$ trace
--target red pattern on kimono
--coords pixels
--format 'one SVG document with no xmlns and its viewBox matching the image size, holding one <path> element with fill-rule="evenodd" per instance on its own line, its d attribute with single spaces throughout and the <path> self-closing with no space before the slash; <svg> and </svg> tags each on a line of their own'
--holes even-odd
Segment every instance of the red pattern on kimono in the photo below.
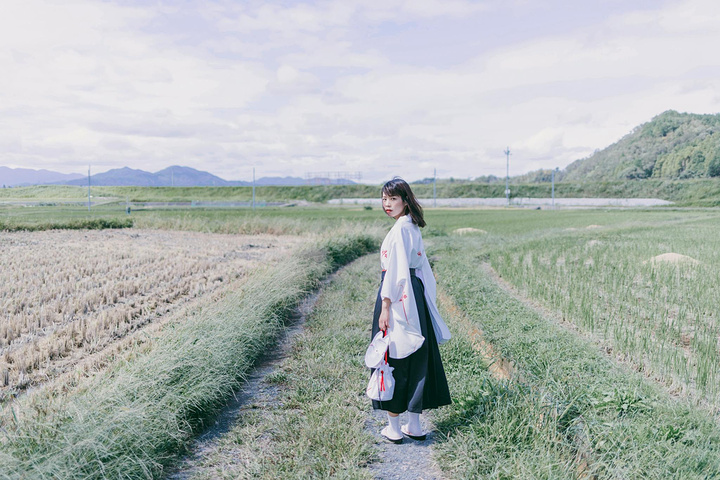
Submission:
<svg viewBox="0 0 720 480">
<path fill-rule="evenodd" d="M 431 317 L 436 338 L 440 344 L 450 339 L 450 332 L 439 314 L 436 304 L 436 283 L 427 258 L 423 253 L 424 247 L 420 231 L 409 216 L 401 216 L 396 222 L 385 238 L 381 248 L 381 268 L 386 272 L 380 293 L 381 297 L 390 299 L 391 303 L 388 333 L 390 337 L 389 348 L 389 356 L 393 358 L 404 358 L 416 351 L 424 342 L 419 323 L 419 318 L 411 281 L 410 268 L 415 269 L 417 277 L 424 282 L 425 298 Z"/>
</svg>

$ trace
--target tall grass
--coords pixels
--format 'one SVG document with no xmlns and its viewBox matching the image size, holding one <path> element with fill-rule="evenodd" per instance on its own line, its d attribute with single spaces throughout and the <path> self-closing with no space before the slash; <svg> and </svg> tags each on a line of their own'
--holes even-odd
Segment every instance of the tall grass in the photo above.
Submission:
<svg viewBox="0 0 720 480">
<path fill-rule="evenodd" d="M 32 231 L 60 229 L 140 228 L 238 234 L 274 234 L 281 235 L 325 232 L 344 228 L 345 224 L 366 223 L 371 229 L 383 223 L 384 214 L 380 209 L 366 210 L 361 207 L 270 207 L 254 210 L 247 208 L 147 208 L 132 210 L 130 215 L 126 214 L 124 204 L 94 206 L 90 212 L 84 206 L 66 206 L 0 207 L 0 231 Z"/>
<path fill-rule="evenodd" d="M 0 231 L 37 231 L 67 229 L 72 230 L 79 230 L 84 229 L 93 230 L 108 229 L 129 228 L 133 226 L 133 219 L 129 218 L 87 218 L 83 219 L 46 220 L 35 222 L 29 221 L 6 220 L 0 219 Z"/>
<path fill-rule="evenodd" d="M 166 466 L 185 446 L 189 440 L 217 411 L 242 382 L 256 358 L 271 346 L 286 317 L 300 298 L 337 264 L 348 259 L 346 250 L 360 256 L 379 240 L 366 234 L 360 235 L 340 233 L 275 266 L 255 271 L 238 290 L 213 306 L 195 312 L 182 323 L 172 323 L 142 348 L 127 355 L 112 368 L 90 379 L 68 394 L 55 398 L 35 398 L 3 410 L 0 424 L 1 478 L 66 479 L 118 478 L 159 478 Z"/>
<path fill-rule="evenodd" d="M 365 211 L 359 208 L 352 209 L 330 208 L 271 208 L 255 211 L 244 209 L 224 209 L 220 210 L 202 209 L 139 211 L 133 214 L 135 228 L 145 228 L 171 230 L 182 230 L 236 234 L 266 234 L 279 235 L 317 233 L 346 230 L 360 223 L 365 224 L 370 230 L 377 229 L 383 222 L 383 214 L 379 210 Z"/>
</svg>

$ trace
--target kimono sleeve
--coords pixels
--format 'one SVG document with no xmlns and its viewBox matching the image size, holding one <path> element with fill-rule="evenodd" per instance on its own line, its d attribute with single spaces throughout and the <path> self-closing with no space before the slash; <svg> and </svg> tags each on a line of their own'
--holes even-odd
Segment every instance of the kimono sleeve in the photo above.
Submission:
<svg viewBox="0 0 720 480">
<path fill-rule="evenodd" d="M 412 246 L 409 232 L 400 228 L 398 232 L 394 232 L 388 252 L 387 265 L 382 287 L 380 294 L 381 298 L 388 298 L 393 303 L 399 301 L 403 296 L 408 286 L 410 286 L 409 256 Z"/>
<path fill-rule="evenodd" d="M 423 278 L 423 282 L 425 287 L 425 295 L 434 330 L 438 343 L 444 343 L 451 338 L 451 334 L 447 326 L 440 315 L 437 307 L 436 298 L 437 287 L 436 280 L 432 271 L 427 257 L 425 256 L 421 270 Z"/>
<path fill-rule="evenodd" d="M 409 269 L 410 262 L 408 257 L 412 250 L 413 241 L 411 230 L 401 223 L 396 223 L 397 227 L 392 230 L 389 238 L 388 253 L 385 262 L 385 273 L 380 294 L 383 299 L 388 298 L 391 302 L 388 330 L 389 340 L 389 356 L 396 359 L 405 358 L 420 348 L 426 339 L 422 334 Z"/>
</svg>

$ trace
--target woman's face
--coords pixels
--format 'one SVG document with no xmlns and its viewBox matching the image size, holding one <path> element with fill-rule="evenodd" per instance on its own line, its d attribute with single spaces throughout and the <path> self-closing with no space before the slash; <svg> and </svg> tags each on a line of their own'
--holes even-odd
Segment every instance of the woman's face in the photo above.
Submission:
<svg viewBox="0 0 720 480">
<path fill-rule="evenodd" d="M 382 195 L 382 200 L 383 208 L 387 215 L 396 219 L 403 215 L 405 211 L 406 204 L 400 196 L 388 195 L 384 193 Z"/>
</svg>

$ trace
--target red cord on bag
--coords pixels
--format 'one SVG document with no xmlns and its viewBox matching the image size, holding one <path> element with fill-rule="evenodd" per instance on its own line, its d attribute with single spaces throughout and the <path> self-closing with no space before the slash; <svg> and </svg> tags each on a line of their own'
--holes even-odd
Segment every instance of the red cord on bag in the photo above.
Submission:
<svg viewBox="0 0 720 480">
<path fill-rule="evenodd" d="M 386 389 L 384 379 L 384 372 L 385 371 L 381 370 L 380 382 L 379 391 L 386 391 Z M 386 348 L 385 355 L 385 362 L 387 365 L 388 353 Z M 387 331 L 386 330 L 382 330 L 383 334 L 383 338 L 387 335 Z"/>
<path fill-rule="evenodd" d="M 385 352 L 385 361 L 386 365 L 388 363 L 387 358 L 388 360 L 388 353 L 389 347 Z M 383 338 L 387 335 L 386 330 L 382 330 L 383 332 Z"/>
</svg>

